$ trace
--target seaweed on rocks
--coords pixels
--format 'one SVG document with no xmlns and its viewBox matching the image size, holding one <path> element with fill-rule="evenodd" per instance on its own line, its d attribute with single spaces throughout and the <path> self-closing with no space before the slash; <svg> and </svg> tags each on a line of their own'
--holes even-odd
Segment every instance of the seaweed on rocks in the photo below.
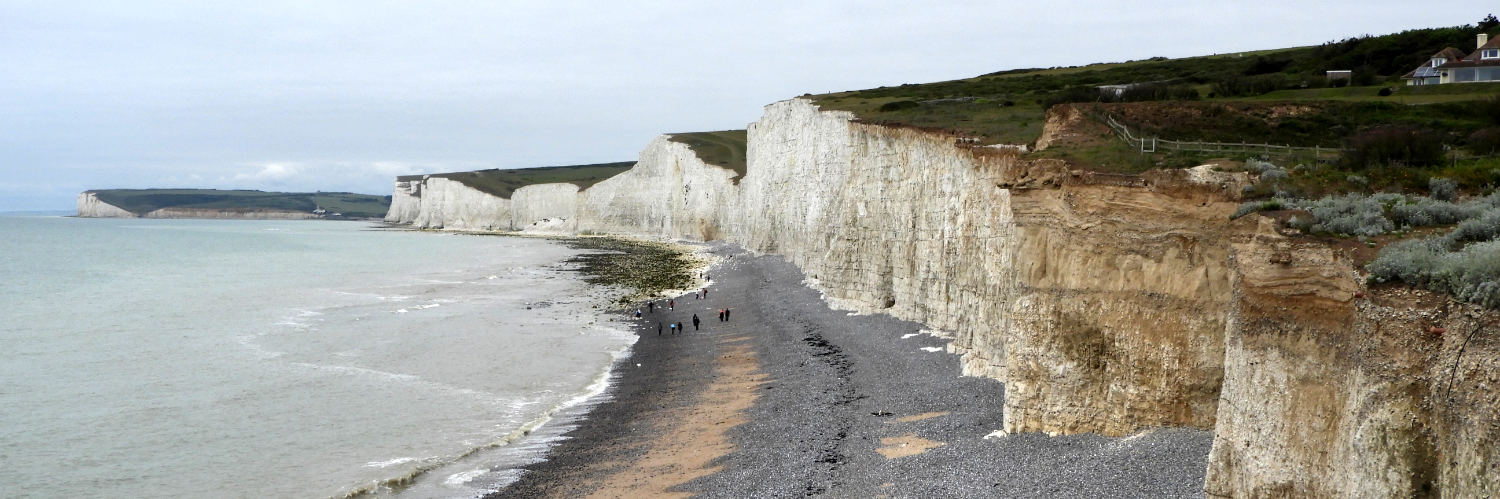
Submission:
<svg viewBox="0 0 1500 499">
<path fill-rule="evenodd" d="M 590 236 L 571 238 L 559 238 L 560 242 L 574 249 L 589 250 L 588 252 L 570 259 L 568 263 L 576 264 L 588 283 L 623 288 L 629 291 L 616 302 L 621 305 L 638 302 L 672 289 L 689 289 L 695 282 L 693 271 L 697 263 L 687 248 L 673 244 L 612 237 Z"/>
</svg>

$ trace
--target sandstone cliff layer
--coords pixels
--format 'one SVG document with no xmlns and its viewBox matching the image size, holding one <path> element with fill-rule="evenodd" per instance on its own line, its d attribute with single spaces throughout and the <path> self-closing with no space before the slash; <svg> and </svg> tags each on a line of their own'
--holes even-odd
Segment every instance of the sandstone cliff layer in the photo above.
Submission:
<svg viewBox="0 0 1500 499">
<path fill-rule="evenodd" d="M 782 254 L 803 268 L 811 283 L 842 308 L 915 320 L 951 337 L 966 374 L 992 377 L 1007 383 L 1003 429 L 1014 432 L 1126 434 L 1159 425 L 1197 427 L 1216 431 L 1206 492 L 1221 497 L 1482 497 L 1494 494 L 1500 456 L 1491 441 L 1497 434 L 1497 333 L 1479 328 L 1491 315 L 1435 298 L 1403 308 L 1362 287 L 1352 265 L 1321 242 L 1289 239 L 1253 219 L 1227 220 L 1248 177 L 1195 169 L 1115 176 L 1071 170 L 1058 160 L 1032 159 L 1012 151 L 970 146 L 945 134 L 859 123 L 849 113 L 820 111 L 809 101 L 796 99 L 767 106 L 764 117 L 748 127 L 748 173 L 735 184 L 733 171 L 703 164 L 686 146 L 659 138 L 648 146 L 633 169 L 582 191 L 552 185 L 502 200 L 439 178 L 398 183 L 389 221 L 430 228 L 606 233 L 735 242 L 755 251 Z M 1087 119 L 1063 105 L 1050 115 L 1040 148 L 1087 136 Z M 1437 340 L 1422 335 L 1436 324 L 1474 333 L 1461 343 L 1454 333 Z"/>
</svg>

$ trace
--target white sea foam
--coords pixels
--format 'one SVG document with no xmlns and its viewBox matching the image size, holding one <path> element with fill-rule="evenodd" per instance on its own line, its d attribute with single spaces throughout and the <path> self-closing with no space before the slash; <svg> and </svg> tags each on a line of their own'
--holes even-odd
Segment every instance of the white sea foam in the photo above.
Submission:
<svg viewBox="0 0 1500 499">
<path fill-rule="evenodd" d="M 466 484 L 476 478 L 490 472 L 486 469 L 477 469 L 453 474 L 447 477 L 444 481 L 444 485 L 451 486 L 457 486 Z"/>
<path fill-rule="evenodd" d="M 364 467 L 368 467 L 383 468 L 395 465 L 417 461 L 421 458 L 411 457 L 402 457 L 386 461 L 365 463 Z"/>
</svg>

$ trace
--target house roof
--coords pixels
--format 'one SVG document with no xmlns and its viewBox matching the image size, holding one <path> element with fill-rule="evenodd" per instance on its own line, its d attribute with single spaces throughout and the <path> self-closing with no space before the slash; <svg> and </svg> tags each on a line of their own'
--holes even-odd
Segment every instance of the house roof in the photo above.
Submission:
<svg viewBox="0 0 1500 499">
<path fill-rule="evenodd" d="M 1465 60 L 1447 63 L 1441 66 L 1440 69 L 1462 68 L 1485 67 L 1489 67 L 1500 66 L 1500 59 L 1490 59 L 1486 60 Z"/>
<path fill-rule="evenodd" d="M 1486 49 L 1500 49 L 1500 38 L 1491 38 L 1485 44 L 1481 46 L 1468 56 L 1463 59 L 1466 61 L 1479 61 L 1483 51 Z"/>
<path fill-rule="evenodd" d="M 1446 59 L 1449 61 L 1456 61 L 1463 60 L 1465 56 L 1464 52 L 1456 48 L 1448 47 L 1433 55 L 1429 60 L 1427 64 L 1431 64 L 1431 59 L 1441 57 Z"/>
<path fill-rule="evenodd" d="M 1500 37 L 1490 39 L 1472 53 L 1466 56 L 1463 51 L 1452 47 L 1445 48 L 1432 56 L 1418 68 L 1400 77 L 1404 79 L 1431 77 L 1437 77 L 1440 73 L 1431 66 L 1433 59 L 1441 57 L 1449 61 L 1439 66 L 1444 69 L 1470 67 L 1487 67 L 1500 66 L 1500 59 L 1480 60 L 1483 50 L 1500 48 Z"/>
</svg>

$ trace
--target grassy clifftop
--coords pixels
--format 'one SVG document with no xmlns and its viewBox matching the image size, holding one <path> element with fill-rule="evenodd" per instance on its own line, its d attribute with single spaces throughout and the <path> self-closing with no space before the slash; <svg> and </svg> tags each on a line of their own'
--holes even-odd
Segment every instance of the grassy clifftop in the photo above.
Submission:
<svg viewBox="0 0 1500 499">
<path fill-rule="evenodd" d="M 670 140 L 688 145 L 693 152 L 705 163 L 733 170 L 737 173 L 736 182 L 746 174 L 747 130 L 728 130 L 726 131 L 679 133 L 668 134 Z"/>
<path fill-rule="evenodd" d="M 570 183 L 578 186 L 581 191 L 599 182 L 624 172 L 634 166 L 635 162 L 618 162 L 616 163 L 513 169 L 494 169 L 477 171 L 405 176 L 398 177 L 397 181 L 414 181 L 429 177 L 444 178 L 456 181 L 480 191 L 503 198 L 509 199 L 516 189 L 530 185 L 553 183 Z"/>
<path fill-rule="evenodd" d="M 361 194 L 320 192 L 312 193 L 288 193 L 247 190 L 181 189 L 115 189 L 92 191 L 99 200 L 139 215 L 164 208 L 215 209 L 252 209 L 293 211 L 310 213 L 319 208 L 351 218 L 384 218 L 392 197 Z"/>
<path fill-rule="evenodd" d="M 1148 101 L 1186 101 L 1210 103 L 1340 101 L 1387 103 L 1403 107 L 1353 106 L 1336 107 L 1362 116 L 1355 125 L 1378 122 L 1363 119 L 1377 114 L 1398 122 L 1443 122 L 1474 121 L 1473 112 L 1462 103 L 1500 94 L 1500 84 L 1472 84 L 1407 87 L 1399 77 L 1447 46 L 1473 51 L 1478 33 L 1496 34 L 1500 28 L 1488 19 L 1476 25 L 1411 30 L 1389 35 L 1359 37 L 1313 46 L 1174 59 L 1161 58 L 1071 67 L 1021 69 L 995 72 L 968 79 L 894 86 L 807 96 L 823 109 L 849 111 L 865 122 L 940 130 L 981 139 L 981 143 L 1029 144 L 1040 135 L 1046 108 L 1059 103 L 1126 103 Z M 1328 70 L 1352 70 L 1354 77 L 1347 82 L 1332 82 L 1325 77 Z M 1431 109 L 1409 110 L 1416 104 L 1458 103 Z M 1319 120 L 1349 127 L 1349 119 L 1331 118 Z M 1280 141 L 1296 133 L 1277 133 Z M 1190 137 L 1162 137 L 1195 141 Z M 1308 137 L 1327 142 L 1330 137 Z"/>
</svg>

